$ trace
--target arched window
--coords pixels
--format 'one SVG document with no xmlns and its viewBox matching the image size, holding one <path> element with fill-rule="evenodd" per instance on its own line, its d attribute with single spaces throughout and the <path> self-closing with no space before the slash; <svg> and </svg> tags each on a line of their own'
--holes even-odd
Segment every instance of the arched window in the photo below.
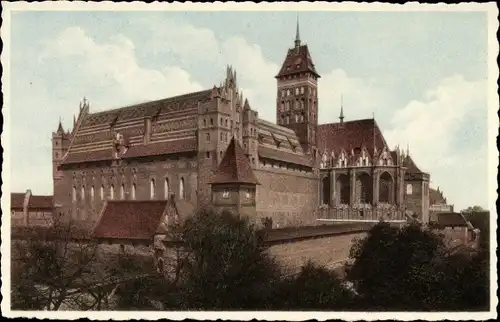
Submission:
<svg viewBox="0 0 500 322">
<path fill-rule="evenodd" d="M 184 199 L 185 197 L 184 179 L 185 178 L 182 178 L 180 179 L 179 192 L 179 197 L 180 199 Z"/>
<path fill-rule="evenodd" d="M 154 199 L 155 197 L 155 180 L 153 177 L 150 181 L 150 199 Z"/>
<path fill-rule="evenodd" d="M 120 189 L 120 196 L 121 200 L 124 200 L 125 198 L 125 193 L 124 188 L 125 188 L 123 183 L 122 182 Z"/>
<path fill-rule="evenodd" d="M 85 187 L 86 186 L 82 185 L 81 190 L 81 198 L 83 202 L 85 199 Z"/>
<path fill-rule="evenodd" d="M 94 186 L 91 186 L 90 196 L 91 198 L 92 203 L 94 200 Z"/>
<path fill-rule="evenodd" d="M 110 199 L 113 200 L 114 198 L 114 185 L 111 185 L 110 188 Z"/>
<path fill-rule="evenodd" d="M 165 199 L 168 199 L 169 197 L 169 182 L 168 178 L 165 178 L 164 185 L 164 195 Z"/>
<path fill-rule="evenodd" d="M 72 193 L 72 198 L 73 202 L 76 202 L 77 198 L 76 193 L 76 188 L 77 187 L 73 186 Z"/>
<path fill-rule="evenodd" d="M 412 186 L 412 184 L 407 184 L 406 189 L 406 194 L 408 195 L 412 195 L 412 189 L 413 191 Z"/>
<path fill-rule="evenodd" d="M 131 192 L 131 196 L 132 200 L 135 200 L 136 198 L 136 184 L 134 183 L 133 182 Z"/>
<path fill-rule="evenodd" d="M 339 188 L 340 192 L 340 203 L 343 204 L 349 204 L 350 202 L 350 179 L 348 175 L 340 175 L 338 179 Z"/>
<path fill-rule="evenodd" d="M 393 180 L 390 174 L 386 172 L 385 172 L 380 176 L 379 185 L 379 202 L 384 203 L 392 203 L 392 202 Z"/>
<path fill-rule="evenodd" d="M 322 180 L 322 203 L 325 205 L 329 205 L 330 203 L 330 182 L 329 177 L 324 177 Z"/>
<path fill-rule="evenodd" d="M 100 190 L 100 199 L 103 200 L 104 198 L 104 187 L 105 186 L 101 185 Z"/>
<path fill-rule="evenodd" d="M 299 121 L 299 115 L 297 114 L 295 114 L 295 122 L 298 123 Z"/>
<path fill-rule="evenodd" d="M 287 89 L 287 96 L 289 96 L 291 94 L 290 89 Z"/>
<path fill-rule="evenodd" d="M 361 173 L 358 178 L 360 185 L 360 189 L 359 200 L 361 204 L 367 204 L 372 203 L 372 194 L 373 186 L 372 188 L 371 178 L 368 174 L 364 173 Z"/>
<path fill-rule="evenodd" d="M 213 118 L 210 118 L 210 125 L 214 125 Z"/>
<path fill-rule="evenodd" d="M 295 95 L 299 95 L 299 89 L 298 86 L 295 90 Z"/>
<path fill-rule="evenodd" d="M 207 123 L 205 118 L 203 121 L 203 126 L 206 127 Z"/>
</svg>

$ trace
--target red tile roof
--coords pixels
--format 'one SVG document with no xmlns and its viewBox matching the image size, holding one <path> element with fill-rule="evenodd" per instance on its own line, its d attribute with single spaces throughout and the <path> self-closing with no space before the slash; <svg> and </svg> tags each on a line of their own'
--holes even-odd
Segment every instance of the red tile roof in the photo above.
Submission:
<svg viewBox="0 0 500 322">
<path fill-rule="evenodd" d="M 80 152 L 75 152 L 69 153 L 61 164 L 72 164 L 86 162 L 91 162 L 109 160 L 113 158 L 113 152 L 111 148 L 107 149 L 94 151 Z"/>
<path fill-rule="evenodd" d="M 276 78 L 293 74 L 304 72 L 312 72 L 315 76 L 320 77 L 316 70 L 309 51 L 307 45 L 303 45 L 298 48 L 293 48 L 289 49 L 287 55 L 279 72 Z"/>
<path fill-rule="evenodd" d="M 306 166 L 311 167 L 312 164 L 311 159 L 306 156 L 303 156 L 282 151 L 262 146 L 259 146 L 258 151 L 259 157 L 271 159 Z"/>
<path fill-rule="evenodd" d="M 337 155 L 343 148 L 347 154 L 353 149 L 365 147 L 368 151 L 370 155 L 373 155 L 373 147 L 375 146 L 379 152 L 385 147 L 387 147 L 385 140 L 377 124 L 374 119 L 365 119 L 360 120 L 338 123 L 322 124 L 318 126 L 317 135 L 317 148 L 320 153 L 326 152 L 330 154 L 332 150 Z"/>
<path fill-rule="evenodd" d="M 213 178 L 210 183 L 212 184 L 229 183 L 240 183 L 259 184 L 249 163 L 248 157 L 244 153 L 241 147 L 234 137 L 233 137 Z"/>
<path fill-rule="evenodd" d="M 403 161 L 403 166 L 407 168 L 407 173 L 418 174 L 423 173 L 416 165 L 411 156 L 407 155 Z"/>
<path fill-rule="evenodd" d="M 28 206 L 29 209 L 53 209 L 53 196 L 32 195 L 31 195 Z"/>
<path fill-rule="evenodd" d="M 25 193 L 11 193 L 11 209 L 23 209 L 23 206 L 25 197 Z"/>
<path fill-rule="evenodd" d="M 170 154 L 184 152 L 197 151 L 197 139 L 193 137 L 194 138 L 188 138 L 165 142 L 152 143 L 145 145 L 138 145 L 130 147 L 126 153 L 121 158 L 128 158 L 144 156 Z"/>
<path fill-rule="evenodd" d="M 167 212 L 168 201 L 164 200 L 160 201 L 149 200 L 147 201 L 107 201 L 103 207 L 101 216 L 93 232 L 93 237 L 100 239 L 120 239 L 143 240 L 152 240 L 157 230 L 161 223 L 164 216 Z"/>
</svg>

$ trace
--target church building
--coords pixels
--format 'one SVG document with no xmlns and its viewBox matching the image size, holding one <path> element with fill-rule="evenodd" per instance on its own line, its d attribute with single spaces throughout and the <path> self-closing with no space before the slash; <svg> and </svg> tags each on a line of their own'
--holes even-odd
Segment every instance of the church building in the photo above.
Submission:
<svg viewBox="0 0 500 322">
<path fill-rule="evenodd" d="M 302 43 L 297 23 L 296 39 L 292 47 L 288 49 L 281 68 L 276 75 L 276 124 L 259 118 L 257 110 L 239 90 L 236 71 L 228 66 L 223 81 L 217 86 L 201 91 L 100 112 L 91 112 L 90 104 L 85 98 L 81 103 L 71 131 L 65 131 L 61 124 L 53 135 L 53 172 L 55 213 L 90 227 L 94 226 L 107 200 L 169 200 L 170 196 L 198 207 L 227 207 L 249 216 L 257 223 L 272 221 L 272 227 L 297 226 L 339 221 L 377 221 L 381 218 L 392 221 L 405 221 L 410 215 L 426 223 L 429 217 L 429 175 L 418 168 L 407 151 L 389 148 L 374 118 L 345 121 L 342 106 L 338 123 L 318 124 L 318 84 L 320 78 L 307 45 Z"/>
</svg>

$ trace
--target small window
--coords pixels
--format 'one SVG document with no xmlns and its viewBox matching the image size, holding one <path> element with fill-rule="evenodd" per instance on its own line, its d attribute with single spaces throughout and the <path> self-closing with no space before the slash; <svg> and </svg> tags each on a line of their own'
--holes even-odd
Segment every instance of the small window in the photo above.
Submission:
<svg viewBox="0 0 500 322">
<path fill-rule="evenodd" d="M 248 191 L 246 191 L 245 194 L 245 196 L 247 199 L 251 199 L 251 193 Z"/>
<path fill-rule="evenodd" d="M 296 88 L 295 91 L 295 95 L 299 95 L 299 88 Z"/>
<path fill-rule="evenodd" d="M 223 154 L 222 150 L 221 152 L 220 150 L 220 156 L 222 159 Z"/>
<path fill-rule="evenodd" d="M 412 189 L 413 191 L 412 186 L 412 184 L 407 184 L 406 189 L 407 195 L 411 195 L 412 193 Z"/>
<path fill-rule="evenodd" d="M 150 181 L 150 199 L 154 199 L 155 197 L 155 180 L 153 177 Z"/>
<path fill-rule="evenodd" d="M 179 198 L 181 199 L 185 199 L 185 193 L 184 182 L 184 178 L 182 178 L 180 179 L 179 192 Z"/>
<path fill-rule="evenodd" d="M 104 198 L 104 187 L 105 186 L 101 185 L 100 190 L 100 197 L 102 201 Z"/>
<path fill-rule="evenodd" d="M 113 200 L 114 198 L 114 187 L 112 184 L 110 187 L 110 199 Z"/>
<path fill-rule="evenodd" d="M 206 153 L 206 158 L 209 159 L 210 157 L 210 153 L 208 150 Z"/>
<path fill-rule="evenodd" d="M 285 90 L 282 90 L 281 93 L 281 97 L 285 97 Z"/>
<path fill-rule="evenodd" d="M 204 119 L 203 122 L 203 123 L 204 128 L 207 124 L 206 119 Z"/>
<path fill-rule="evenodd" d="M 85 186 L 82 186 L 81 189 L 81 198 L 83 202 L 85 199 Z"/>
<path fill-rule="evenodd" d="M 228 121 L 229 120 L 225 119 L 225 124 L 226 128 L 228 125 Z"/>
<path fill-rule="evenodd" d="M 302 85 L 301 90 L 301 94 L 304 94 L 304 88 Z"/>
<path fill-rule="evenodd" d="M 222 196 L 224 198 L 229 198 L 229 191 L 228 190 L 224 190 Z"/>
<path fill-rule="evenodd" d="M 72 198 L 73 202 L 76 202 L 77 199 L 76 194 L 76 188 L 77 187 L 73 186 L 72 194 Z"/>
<path fill-rule="evenodd" d="M 206 141 L 209 142 L 210 142 L 210 133 L 206 133 Z"/>
<path fill-rule="evenodd" d="M 210 118 L 210 125 L 214 125 L 213 118 Z"/>
<path fill-rule="evenodd" d="M 132 185 L 132 189 L 131 194 L 132 200 L 135 200 L 136 196 L 136 185 L 134 182 Z"/>
<path fill-rule="evenodd" d="M 94 186 L 93 187 L 92 185 L 90 194 L 91 200 L 92 201 L 94 201 Z"/>
<path fill-rule="evenodd" d="M 291 93 L 289 88 L 287 91 L 287 95 L 288 97 Z"/>
</svg>

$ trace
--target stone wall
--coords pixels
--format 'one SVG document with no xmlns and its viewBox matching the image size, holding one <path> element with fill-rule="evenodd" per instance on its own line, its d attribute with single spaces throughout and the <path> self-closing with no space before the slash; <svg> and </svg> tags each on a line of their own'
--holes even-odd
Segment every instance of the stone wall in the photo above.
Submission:
<svg viewBox="0 0 500 322">
<path fill-rule="evenodd" d="M 85 226 L 92 227 L 98 218 L 105 201 L 109 199 L 120 200 L 151 200 L 151 187 L 154 179 L 154 194 L 153 199 L 164 200 L 169 193 L 175 193 L 179 199 L 183 189 L 185 198 L 193 204 L 197 204 L 197 189 L 198 185 L 197 170 L 198 165 L 195 157 L 185 156 L 169 158 L 131 161 L 113 167 L 108 164 L 95 165 L 84 165 L 77 168 L 66 168 L 63 177 L 55 182 L 54 193 L 56 208 L 56 213 L 61 213 L 68 219 L 79 222 Z M 184 184 L 181 190 L 181 180 Z"/>
<path fill-rule="evenodd" d="M 316 224 L 315 212 L 318 204 L 318 193 L 319 185 L 317 177 L 311 173 L 299 172 L 291 172 L 290 170 L 273 168 L 262 168 L 255 171 L 256 177 L 261 184 L 257 186 L 256 198 L 257 205 L 256 206 L 258 222 L 261 218 L 271 217 L 273 221 L 273 227 L 299 226 L 302 225 L 312 225 Z"/>
<path fill-rule="evenodd" d="M 283 265 L 289 273 L 294 273 L 310 260 L 314 263 L 332 268 L 343 264 L 346 259 L 348 259 L 350 250 L 354 240 L 358 238 L 362 238 L 366 236 L 366 232 L 355 232 L 343 234 L 333 235 L 312 239 L 301 240 L 283 244 L 274 245 L 269 248 L 269 252 L 279 263 Z"/>
</svg>

